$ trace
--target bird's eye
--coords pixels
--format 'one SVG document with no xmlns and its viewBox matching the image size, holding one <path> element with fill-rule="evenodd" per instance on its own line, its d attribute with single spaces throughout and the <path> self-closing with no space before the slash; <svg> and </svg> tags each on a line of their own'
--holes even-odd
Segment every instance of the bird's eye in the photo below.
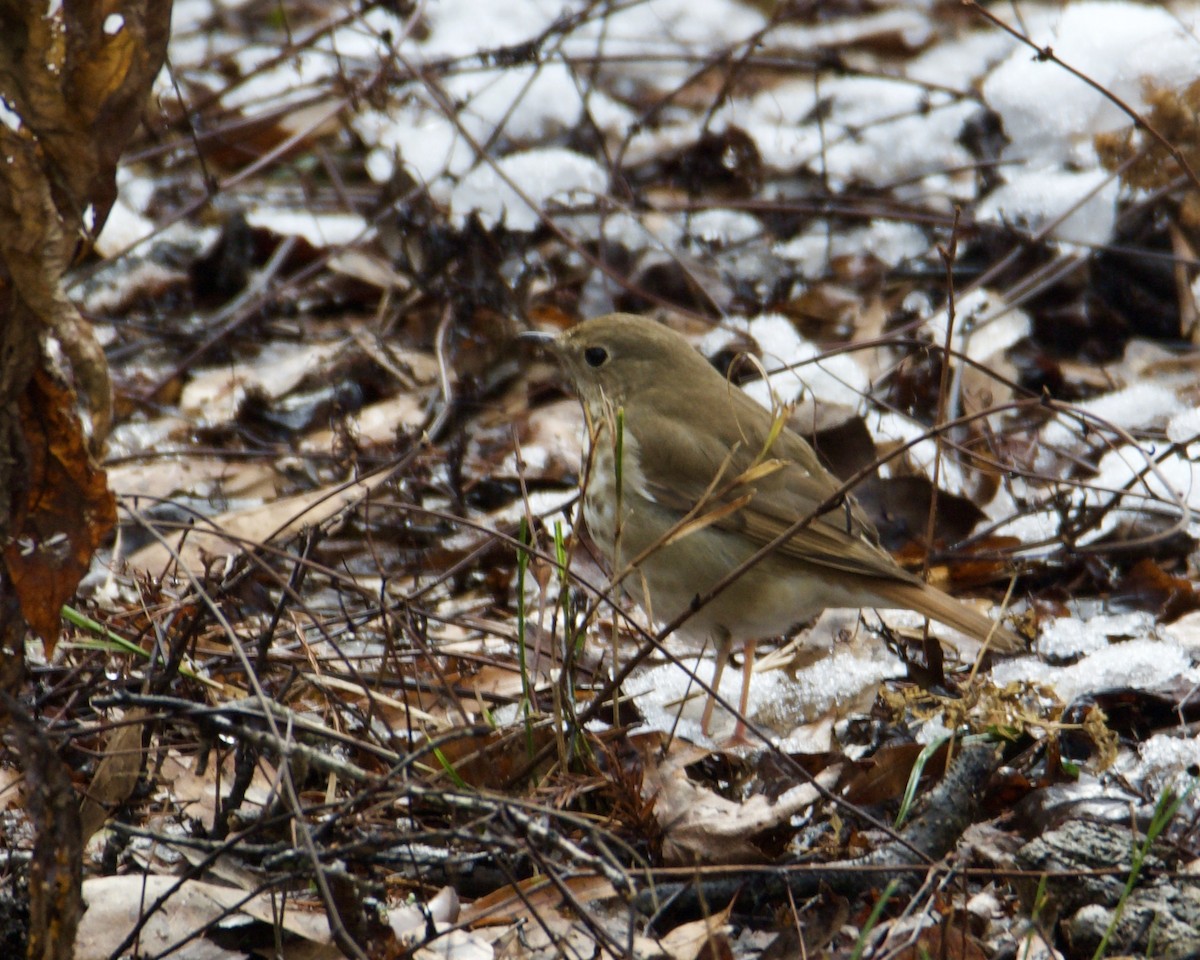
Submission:
<svg viewBox="0 0 1200 960">
<path fill-rule="evenodd" d="M 609 356 L 607 350 L 602 347 L 589 347 L 584 352 L 584 358 L 586 362 L 590 367 L 597 368 L 603 365 L 607 360 Z"/>
</svg>

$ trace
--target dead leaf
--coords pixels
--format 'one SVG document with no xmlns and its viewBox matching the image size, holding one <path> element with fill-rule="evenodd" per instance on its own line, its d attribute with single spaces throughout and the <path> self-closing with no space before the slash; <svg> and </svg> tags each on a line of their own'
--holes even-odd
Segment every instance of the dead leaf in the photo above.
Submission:
<svg viewBox="0 0 1200 960">
<path fill-rule="evenodd" d="M 23 803 L 20 793 L 22 778 L 19 771 L 11 767 L 0 766 L 0 811 L 16 808 Z"/>
<path fill-rule="evenodd" d="M 728 906 L 717 914 L 676 927 L 660 940 L 660 944 L 666 955 L 673 960 L 726 960 L 733 955 L 728 935 L 729 927 L 727 923 L 732 907 Z"/>
<path fill-rule="evenodd" d="M 923 929 L 917 937 L 916 941 L 893 955 L 898 960 L 925 960 L 925 958 L 937 957 L 946 960 L 984 960 L 988 955 L 974 935 L 961 923 L 948 922 Z"/>
<path fill-rule="evenodd" d="M 674 747 L 665 759 L 659 759 L 651 740 L 643 743 L 645 760 L 643 794 L 654 799 L 654 815 L 663 831 L 663 859 L 667 864 L 719 864 L 764 862 L 764 852 L 754 844 L 754 838 L 786 823 L 794 815 L 808 808 L 821 796 L 815 787 L 807 783 L 797 784 L 774 800 L 758 794 L 741 803 L 725 799 L 690 778 L 686 769 L 709 753 L 700 748 L 687 746 Z M 833 776 L 826 778 L 832 786 Z"/>
<path fill-rule="evenodd" d="M 205 558 L 229 557 L 253 545 L 292 535 L 304 528 L 320 524 L 368 496 L 391 476 L 388 471 L 382 471 L 365 479 L 316 489 L 254 507 L 231 511 L 189 529 L 182 548 L 178 551 L 180 564 L 198 575 L 205 570 Z M 172 550 L 157 541 L 139 550 L 127 559 L 128 566 L 159 576 L 173 560 Z"/>
<path fill-rule="evenodd" d="M 484 897 L 478 899 L 461 911 L 460 922 L 469 926 L 476 926 L 518 922 L 537 918 L 544 911 L 557 911 L 566 904 L 559 885 L 542 876 L 537 876 L 496 890 Z M 616 895 L 612 885 L 602 877 L 592 875 L 563 878 L 561 882 L 571 893 L 576 902 L 583 904 L 594 901 L 612 898 Z"/>
<path fill-rule="evenodd" d="M 881 747 L 869 758 L 847 765 L 839 786 L 839 796 L 844 796 L 848 803 L 864 806 L 870 806 L 899 798 L 905 791 L 915 762 L 924 748 L 920 743 L 906 743 Z M 945 751 L 944 746 L 926 766 L 926 773 L 937 773 L 944 769 Z"/>
<path fill-rule="evenodd" d="M 114 809 L 130 797 L 138 781 L 142 766 L 142 710 L 131 710 L 125 718 L 125 723 L 112 732 L 105 746 L 105 754 L 96 771 L 81 804 L 81 840 L 85 845 L 90 837 L 102 826 Z"/>
<path fill-rule="evenodd" d="M 359 443 L 383 445 L 394 441 L 400 431 L 416 431 L 426 422 L 427 414 L 421 396 L 408 392 L 402 392 L 380 402 L 367 406 L 346 419 Z M 333 448 L 338 433 L 329 428 L 321 428 L 306 436 L 300 443 L 300 450 L 324 453 Z"/>
<path fill-rule="evenodd" d="M 556 732 L 544 723 L 534 726 L 528 738 L 522 733 L 507 728 L 482 737 L 462 737 L 448 742 L 439 749 L 445 760 L 465 783 L 477 788 L 503 790 L 528 766 L 531 757 L 556 740 Z"/>
<path fill-rule="evenodd" d="M 13 538 L 4 550 L 4 559 L 26 620 L 47 646 L 47 654 L 52 653 L 61 627 L 61 607 L 71 599 L 96 550 L 112 530 L 116 520 L 115 499 L 108 489 L 105 471 L 92 462 L 75 409 L 74 392 L 43 370 L 36 371 L 20 403 L 20 420 L 27 460 L 27 484 L 14 508 Z"/>
<path fill-rule="evenodd" d="M 1168 621 L 1174 620 L 1183 615 L 1200 609 L 1200 596 L 1194 583 L 1186 577 L 1172 575 L 1165 570 L 1152 558 L 1144 557 L 1136 563 L 1120 581 L 1117 591 L 1121 598 Z"/>
<path fill-rule="evenodd" d="M 231 910 L 284 930 L 305 940 L 331 948 L 318 956 L 333 958 L 341 955 L 333 949 L 327 921 L 322 911 L 314 905 L 298 906 L 296 902 L 273 894 L 262 894 L 250 897 L 242 890 L 194 880 L 190 881 L 168 876 L 134 875 L 92 878 L 83 883 L 83 897 L 87 906 L 79 925 L 75 948 L 75 960 L 105 960 L 115 952 L 135 925 L 159 899 L 170 893 L 163 907 L 147 917 L 139 937 L 144 953 L 149 945 L 154 945 L 154 952 L 169 953 L 171 945 L 180 944 L 211 925 L 228 920 Z"/>
<path fill-rule="evenodd" d="M 232 462 L 214 457 L 182 457 L 172 460 L 155 459 L 151 470 L 146 460 L 139 460 L 108 469 L 110 487 L 122 498 L 146 497 L 165 500 L 175 496 L 209 498 L 217 496 L 232 499 L 268 499 L 276 496 L 281 479 L 279 472 L 272 465 L 258 462 Z"/>
<path fill-rule="evenodd" d="M 209 825 L 215 822 L 220 801 L 227 799 L 235 781 L 234 757 L 230 754 L 225 756 L 220 766 L 210 761 L 203 773 L 195 772 L 195 757 L 185 757 L 172 749 L 159 770 L 159 781 L 163 785 L 159 795 L 168 797 L 184 816 Z M 245 805 L 263 808 L 276 796 L 271 784 L 276 774 L 260 756 L 244 800 Z"/>
<path fill-rule="evenodd" d="M 847 898 L 823 888 L 817 896 L 810 898 L 801 910 L 796 923 L 785 925 L 777 937 L 760 956 L 760 960 L 789 960 L 799 958 L 832 955 L 825 952 L 849 920 L 850 906 Z"/>
<path fill-rule="evenodd" d="M 295 388 L 308 376 L 316 376 L 334 360 L 341 348 L 336 344 L 275 344 L 263 349 L 253 360 L 200 371 L 191 377 L 180 396 L 180 408 L 185 414 L 200 417 L 209 422 L 223 422 L 234 418 L 247 393 L 256 392 L 271 398 L 280 398 Z"/>
</svg>

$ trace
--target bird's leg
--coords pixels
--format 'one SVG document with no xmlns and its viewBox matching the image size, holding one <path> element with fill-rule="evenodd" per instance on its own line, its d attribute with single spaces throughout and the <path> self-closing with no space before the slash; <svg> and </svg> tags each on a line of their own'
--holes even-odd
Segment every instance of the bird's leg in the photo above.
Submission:
<svg viewBox="0 0 1200 960">
<path fill-rule="evenodd" d="M 745 734 L 748 705 L 754 662 L 754 655 L 756 640 L 751 639 L 746 641 L 743 647 L 742 655 L 744 660 L 741 692 L 739 702 L 739 708 L 735 728 L 730 740 L 731 744 L 743 744 L 748 742 Z"/>
<path fill-rule="evenodd" d="M 708 694 L 702 716 L 701 729 L 705 737 L 710 735 L 710 724 L 715 703 L 715 695 L 719 690 L 720 682 L 731 652 L 732 639 L 728 632 L 723 630 L 715 637 L 716 645 L 716 657 L 713 678 L 711 684 L 712 692 Z"/>
</svg>

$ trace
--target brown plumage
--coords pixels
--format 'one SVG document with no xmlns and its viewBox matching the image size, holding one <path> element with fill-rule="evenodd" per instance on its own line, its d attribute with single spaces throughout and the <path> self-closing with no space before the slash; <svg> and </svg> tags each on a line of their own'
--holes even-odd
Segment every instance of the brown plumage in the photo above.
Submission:
<svg viewBox="0 0 1200 960">
<path fill-rule="evenodd" d="M 585 492 L 584 513 L 591 534 L 630 593 L 655 619 L 671 621 L 742 563 L 802 519 L 813 518 L 694 613 L 679 630 L 694 641 L 717 644 L 716 685 L 733 646 L 746 649 L 741 706 L 745 713 L 754 643 L 759 638 L 776 636 L 832 606 L 909 608 L 1006 652 L 1025 646 L 1016 634 L 906 572 L 878 544 L 875 529 L 850 497 L 837 496 L 841 483 L 823 467 L 809 444 L 719 374 L 682 336 L 644 317 L 616 314 L 585 321 L 558 337 L 553 347 L 585 410 L 591 433 L 591 472 Z M 623 455 L 619 498 L 615 454 L 619 431 Z M 706 733 L 713 708 L 710 698 L 703 718 Z"/>
</svg>

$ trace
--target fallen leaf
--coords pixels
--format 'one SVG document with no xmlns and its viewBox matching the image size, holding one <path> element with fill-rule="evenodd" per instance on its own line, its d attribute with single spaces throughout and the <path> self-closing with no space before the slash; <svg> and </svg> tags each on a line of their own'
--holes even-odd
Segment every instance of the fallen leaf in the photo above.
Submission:
<svg viewBox="0 0 1200 960">
<path fill-rule="evenodd" d="M 204 573 L 206 559 L 232 556 L 255 545 L 298 533 L 302 528 L 318 525 L 367 497 L 391 476 L 386 469 L 365 479 L 316 489 L 253 507 L 227 512 L 188 529 L 183 545 L 174 551 L 163 543 L 152 543 L 127 558 L 128 566 L 159 576 L 172 562 L 176 551 L 181 565 L 196 574 Z"/>
<path fill-rule="evenodd" d="M 104 823 L 116 807 L 125 802 L 131 795 L 138 781 L 142 766 L 142 710 L 131 710 L 125 718 L 122 726 L 116 728 L 108 738 L 103 758 L 98 766 L 81 804 L 81 840 L 84 844 Z"/>
<path fill-rule="evenodd" d="M 11 528 L 14 534 L 4 551 L 4 560 L 26 621 L 42 639 L 50 655 L 61 630 L 61 607 L 72 598 L 96 551 L 115 525 L 115 500 L 107 485 L 106 473 L 91 460 L 75 407 L 75 393 L 44 370 L 37 370 L 19 404 L 22 438 L 28 459 L 25 485 L 20 491 Z"/>
<path fill-rule="evenodd" d="M 806 809 L 820 797 L 817 787 L 801 782 L 773 800 L 761 795 L 755 795 L 740 803 L 725 799 L 690 778 L 686 769 L 708 754 L 700 747 L 673 748 L 665 759 L 658 759 L 656 749 L 645 749 L 644 795 L 654 798 L 654 815 L 663 831 L 663 857 L 665 863 L 684 864 L 706 863 L 717 864 L 763 862 L 765 854 L 754 843 L 754 838 L 787 822 L 794 815 Z"/>
<path fill-rule="evenodd" d="M 684 924 L 672 930 L 659 941 L 665 954 L 672 960 L 725 960 L 733 955 L 728 935 L 729 929 L 727 922 L 732 907 L 727 907 L 715 915 Z"/>
<path fill-rule="evenodd" d="M 542 876 L 536 876 L 512 885 L 502 887 L 475 901 L 461 911 L 460 922 L 469 926 L 500 924 L 535 919 L 544 911 L 556 911 L 566 905 L 562 890 L 557 884 Z M 582 904 L 611 898 L 616 895 L 612 885 L 602 877 L 589 875 L 563 878 L 561 882 L 571 894 L 575 901 Z"/>
<path fill-rule="evenodd" d="M 174 945 L 180 945 L 211 925 L 230 921 L 230 912 L 243 914 L 280 928 L 307 941 L 329 947 L 315 956 L 332 958 L 341 955 L 333 948 L 326 918 L 317 906 L 304 905 L 272 893 L 249 896 L 240 889 L 168 876 L 133 875 L 92 878 L 83 883 L 83 899 L 87 906 L 79 925 L 75 948 L 75 960 L 105 960 L 114 954 L 139 921 L 146 918 L 138 936 L 139 954 L 169 954 Z M 243 952 L 228 953 L 208 942 L 205 953 L 188 955 L 207 957 L 242 956 Z M 166 896 L 163 907 L 147 917 L 150 907 Z"/>
</svg>

